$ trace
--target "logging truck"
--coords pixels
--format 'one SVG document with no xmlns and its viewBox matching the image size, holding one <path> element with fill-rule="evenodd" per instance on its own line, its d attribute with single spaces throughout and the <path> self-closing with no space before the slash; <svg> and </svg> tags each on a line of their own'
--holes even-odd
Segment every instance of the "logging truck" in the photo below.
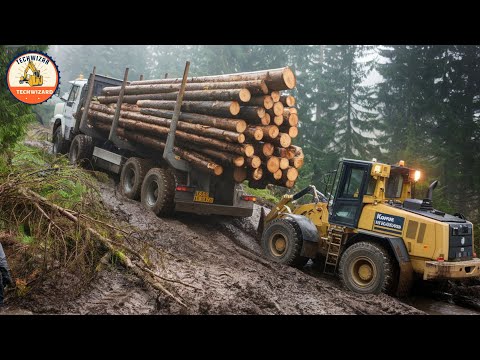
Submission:
<svg viewBox="0 0 480 360">
<path fill-rule="evenodd" d="M 167 216 L 176 211 L 205 215 L 212 214 L 245 217 L 252 215 L 254 197 L 244 194 L 242 185 L 235 181 L 232 168 L 222 169 L 222 176 L 216 176 L 217 168 L 213 169 L 206 163 L 205 168 L 210 171 L 204 171 L 192 166 L 191 162 L 185 160 L 189 156 L 188 152 L 174 146 L 178 121 L 189 68 L 187 63 L 183 80 L 176 97 L 176 103 L 165 143 L 161 143 L 163 147 L 155 150 L 139 142 L 127 141 L 129 132 L 119 126 L 120 109 L 122 105 L 123 91 L 127 83 L 128 69 L 123 80 L 96 74 L 95 67 L 88 80 L 81 78 L 70 82 L 71 86 L 70 92 L 61 97 L 62 102 L 55 106 L 54 116 L 51 118 L 53 151 L 56 154 L 67 154 L 71 163 L 80 163 L 120 175 L 120 190 L 128 198 L 141 201 L 146 208 L 160 216 Z M 97 127 L 90 126 L 87 119 L 92 99 L 100 96 L 104 87 L 122 86 L 116 110 L 111 111 L 113 120 L 110 124 Z M 151 136 L 144 136 L 152 142 L 156 141 Z"/>
</svg>

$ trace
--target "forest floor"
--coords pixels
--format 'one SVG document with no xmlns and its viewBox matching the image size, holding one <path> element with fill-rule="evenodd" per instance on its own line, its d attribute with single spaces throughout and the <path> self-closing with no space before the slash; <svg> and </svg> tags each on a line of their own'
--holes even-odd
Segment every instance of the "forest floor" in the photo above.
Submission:
<svg viewBox="0 0 480 360">
<path fill-rule="evenodd" d="M 139 202 L 126 199 L 118 190 L 118 179 L 110 177 L 107 182 L 99 184 L 103 203 L 107 206 L 120 224 L 127 224 L 147 233 L 149 241 L 170 254 L 162 258 L 162 266 L 171 276 L 195 287 L 176 286 L 178 296 L 187 304 L 186 309 L 156 292 L 127 270 L 110 264 L 99 271 L 89 284 L 81 286 L 73 274 L 62 274 L 46 281 L 32 295 L 21 298 L 7 298 L 7 306 L 2 313 L 9 314 L 181 314 L 424 314 L 426 313 L 398 299 L 385 295 L 360 295 L 344 290 L 337 279 L 323 275 L 311 263 L 301 270 L 268 261 L 263 258 L 260 246 L 255 237 L 261 207 L 256 204 L 253 217 L 238 219 L 216 216 L 199 216 L 188 214 L 178 214 L 171 218 L 160 218 L 146 211 Z M 480 293 L 480 284 L 467 288 L 457 296 L 465 296 L 475 303 Z M 28 145 L 48 147 L 46 142 L 30 143 Z M 79 291 L 71 292 L 73 287 L 78 287 Z M 438 294 L 446 294 L 443 288 Z"/>
</svg>

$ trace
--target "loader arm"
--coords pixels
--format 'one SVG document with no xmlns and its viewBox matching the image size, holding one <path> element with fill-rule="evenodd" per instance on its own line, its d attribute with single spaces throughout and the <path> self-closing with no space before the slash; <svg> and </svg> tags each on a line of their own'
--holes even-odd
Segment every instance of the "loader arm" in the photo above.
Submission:
<svg viewBox="0 0 480 360">
<path fill-rule="evenodd" d="M 25 81 L 27 81 L 28 69 L 29 71 L 30 69 L 35 76 L 38 72 L 39 73 L 32 61 L 29 61 L 29 62 L 24 71 L 24 75 L 23 76 L 20 80 L 21 83 Z"/>
</svg>

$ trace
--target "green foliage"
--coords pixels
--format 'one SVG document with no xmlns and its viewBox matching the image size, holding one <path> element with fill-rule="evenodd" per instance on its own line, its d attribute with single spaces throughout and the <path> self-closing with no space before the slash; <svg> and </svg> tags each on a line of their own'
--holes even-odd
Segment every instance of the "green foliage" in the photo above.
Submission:
<svg viewBox="0 0 480 360">
<path fill-rule="evenodd" d="M 9 91 L 5 81 L 0 81 L 0 154 L 4 153 L 16 143 L 20 139 L 25 135 L 27 124 L 35 119 L 31 110 L 32 106 L 19 102 Z M 10 48 L 0 44 L 0 75 L 5 76 L 8 66 L 15 56 L 17 54 L 27 50 L 34 50 L 45 51 L 48 45 L 26 45 L 19 48 Z"/>
<path fill-rule="evenodd" d="M 249 195 L 252 195 L 265 200 L 274 204 L 275 204 L 280 201 L 280 196 L 276 195 L 274 192 L 267 188 L 265 189 L 255 189 L 251 188 L 247 185 L 247 181 L 243 183 L 244 188 L 244 192 Z"/>
</svg>

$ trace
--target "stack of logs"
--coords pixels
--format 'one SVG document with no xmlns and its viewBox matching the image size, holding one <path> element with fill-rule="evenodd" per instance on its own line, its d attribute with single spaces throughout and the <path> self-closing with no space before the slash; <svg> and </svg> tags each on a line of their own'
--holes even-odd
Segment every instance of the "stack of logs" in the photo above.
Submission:
<svg viewBox="0 0 480 360">
<path fill-rule="evenodd" d="M 263 189 L 268 183 L 292 188 L 298 176 L 298 170 L 303 164 L 303 153 L 301 148 L 291 144 L 293 138 L 298 137 L 298 117 L 294 97 L 279 91 L 294 89 L 296 82 L 294 74 L 289 67 L 253 72 L 188 78 L 176 133 L 174 153 L 194 166 L 219 176 L 224 172 L 224 167 L 231 167 L 236 183 L 249 179 L 249 186 Z M 164 149 L 178 93 L 182 79 L 167 78 L 163 79 L 132 81 L 126 85 L 120 113 L 117 135 L 131 142 L 156 150 Z M 107 135 L 114 116 L 121 87 L 105 87 L 101 96 L 91 102 L 88 113 L 89 124 Z"/>
</svg>

